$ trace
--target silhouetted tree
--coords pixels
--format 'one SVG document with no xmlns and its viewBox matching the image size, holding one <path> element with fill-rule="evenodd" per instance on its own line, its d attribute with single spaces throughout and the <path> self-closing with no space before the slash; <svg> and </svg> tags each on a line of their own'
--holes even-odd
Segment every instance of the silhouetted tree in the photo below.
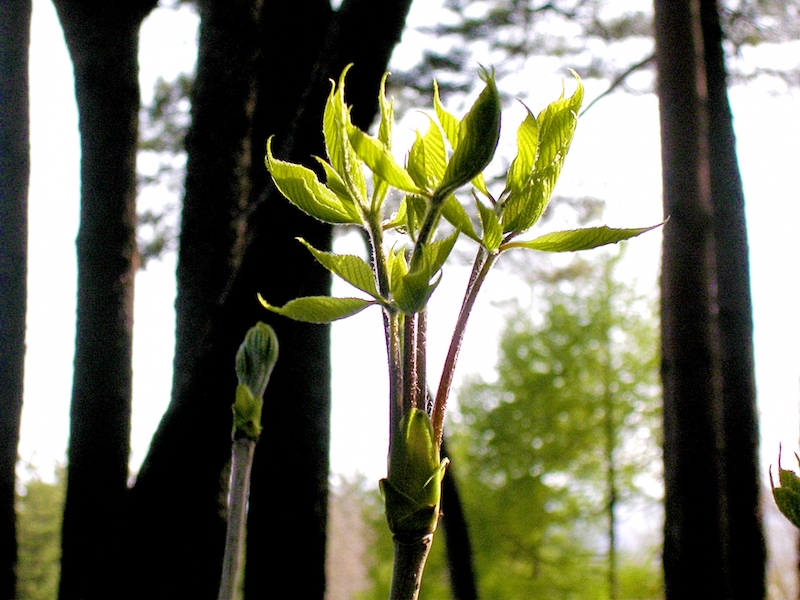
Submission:
<svg viewBox="0 0 800 600">
<path fill-rule="evenodd" d="M 73 64 L 81 144 L 81 210 L 77 244 L 78 266 L 78 294 L 75 360 L 68 455 L 67 490 L 62 539 L 62 566 L 59 596 L 62 600 L 107 598 L 124 584 L 120 577 L 117 547 L 120 543 L 123 501 L 127 491 L 132 381 L 133 282 L 137 261 L 135 234 L 136 163 L 139 102 L 138 67 L 138 32 L 142 20 L 156 4 L 155 0 L 131 0 L 114 4 L 98 1 L 59 0 L 55 3 Z"/>
<path fill-rule="evenodd" d="M 764 596 L 764 549 L 758 506 L 757 426 L 753 378 L 752 333 L 746 234 L 741 187 L 736 163 L 716 2 L 706 0 L 656 1 L 655 18 L 661 124 L 665 215 L 671 218 L 664 231 L 662 274 L 662 377 L 664 390 L 665 531 L 664 563 L 667 598 L 703 597 L 724 598 L 760 598 Z"/>
<path fill-rule="evenodd" d="M 29 122 L 28 49 L 30 34 L 31 0 L 14 0 L 0 5 L 0 102 L 0 599 L 7 600 L 14 598 L 16 557 L 15 498 L 15 474 L 22 402 L 25 347 L 25 331 L 27 256 L 27 204 L 30 163 L 29 154 Z"/>
</svg>

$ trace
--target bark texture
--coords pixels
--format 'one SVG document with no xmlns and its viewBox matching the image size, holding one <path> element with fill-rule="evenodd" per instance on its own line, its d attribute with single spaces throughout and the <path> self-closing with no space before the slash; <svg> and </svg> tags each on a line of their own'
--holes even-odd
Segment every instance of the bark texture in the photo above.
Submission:
<svg viewBox="0 0 800 600">
<path fill-rule="evenodd" d="M 122 507 L 127 488 L 130 435 L 133 284 L 137 263 L 135 232 L 135 179 L 139 101 L 138 70 L 138 29 L 144 17 L 155 5 L 155 0 L 134 0 L 123 3 L 89 2 L 58 0 L 56 6 L 74 68 L 81 143 L 81 213 L 77 242 L 78 264 L 78 290 L 76 344 L 68 455 L 67 488 L 62 541 L 61 600 L 117 597 L 127 578 L 121 576 L 118 548 L 120 543 Z"/>
<path fill-rule="evenodd" d="M 662 377 L 664 388 L 665 533 L 664 556 L 666 597 L 759 598 L 764 596 L 764 556 L 757 502 L 757 429 L 752 364 L 752 339 L 743 201 L 733 146 L 733 133 L 725 86 L 725 75 L 716 3 L 708 0 L 683 0 L 679 3 L 657 0 L 655 21 L 661 119 L 664 213 L 671 218 L 665 227 L 662 260 Z"/>
<path fill-rule="evenodd" d="M 15 599 L 16 536 L 15 515 L 15 472 L 22 402 L 24 370 L 27 256 L 27 203 L 30 166 L 29 133 L 28 50 L 30 34 L 31 0 L 14 0 L 0 4 L 0 130 L 0 600 Z"/>
</svg>

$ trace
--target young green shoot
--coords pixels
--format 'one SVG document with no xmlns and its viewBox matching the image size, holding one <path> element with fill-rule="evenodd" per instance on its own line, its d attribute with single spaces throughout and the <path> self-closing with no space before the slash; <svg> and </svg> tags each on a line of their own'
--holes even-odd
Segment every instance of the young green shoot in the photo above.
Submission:
<svg viewBox="0 0 800 600">
<path fill-rule="evenodd" d="M 278 308 L 259 296 L 264 308 L 289 318 L 312 323 L 328 323 L 376 306 L 382 310 L 388 359 L 390 390 L 390 441 L 387 477 L 381 481 L 388 523 L 395 540 L 395 563 L 390 600 L 416 599 L 427 553 L 439 519 L 442 478 L 448 462 L 439 458 L 445 412 L 461 344 L 475 300 L 492 267 L 503 253 L 513 250 L 564 252 L 588 249 L 632 238 L 655 227 L 615 229 L 604 226 L 548 233 L 529 239 L 525 236 L 546 210 L 573 138 L 584 93 L 580 78 L 574 73 L 577 88 L 571 96 L 562 95 L 537 115 L 529 111 L 517 131 L 517 153 L 506 174 L 505 187 L 496 195 L 487 188 L 483 175 L 496 150 L 500 134 L 501 104 L 493 71 L 480 69 L 484 88 L 466 115 L 459 119 L 444 108 L 436 86 L 433 93 L 434 114 L 425 133 L 418 132 L 402 166 L 395 159 L 392 150 L 393 104 L 384 96 L 385 76 L 379 92 L 380 120 L 376 137 L 353 126 L 344 96 L 347 68 L 332 86 L 322 118 L 327 159 L 317 158 L 326 181 L 322 182 L 313 170 L 275 158 L 270 140 L 267 144 L 266 165 L 279 191 L 298 208 L 322 222 L 360 226 L 369 241 L 372 260 L 319 250 L 300 240 L 321 265 L 362 292 L 364 297 L 308 297 L 295 299 Z M 427 396 L 426 337 L 428 301 L 441 279 L 441 271 L 456 242 L 463 235 L 477 244 L 473 266 L 434 398 Z M 469 185 L 477 216 L 474 221 L 454 193 Z M 385 201 L 391 188 L 403 196 L 395 213 L 388 214 Z M 449 222 L 451 233 L 441 234 L 442 222 Z"/>
</svg>

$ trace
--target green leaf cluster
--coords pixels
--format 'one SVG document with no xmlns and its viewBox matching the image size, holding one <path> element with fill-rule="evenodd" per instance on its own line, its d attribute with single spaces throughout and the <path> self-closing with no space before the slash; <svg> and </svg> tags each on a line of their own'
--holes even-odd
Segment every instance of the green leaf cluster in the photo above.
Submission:
<svg viewBox="0 0 800 600">
<path fill-rule="evenodd" d="M 301 298 L 278 308 L 261 299 L 266 309 L 296 320 L 322 324 L 350 316 L 372 305 L 407 314 L 422 312 L 438 282 L 439 272 L 460 233 L 475 241 L 490 255 L 517 248 L 551 252 L 564 252 L 592 248 L 636 236 L 651 228 L 626 229 L 592 228 L 548 234 L 527 242 L 514 240 L 538 222 L 549 201 L 575 133 L 578 112 L 584 97 L 582 82 L 576 76 L 577 90 L 569 97 L 562 96 L 535 116 L 530 111 L 516 133 L 518 152 L 507 173 L 505 190 L 496 198 L 488 190 L 482 174 L 494 156 L 500 135 L 501 103 L 493 72 L 483 69 L 480 74 L 486 85 L 471 108 L 461 120 L 447 111 L 434 87 L 434 114 L 425 133 L 418 132 L 402 166 L 392 152 L 393 103 L 385 97 L 385 76 L 379 94 L 380 119 L 376 137 L 353 125 L 345 98 L 345 81 L 349 66 L 329 91 L 322 124 L 327 158 L 316 158 L 324 175 L 324 182 L 311 168 L 279 160 L 273 155 L 271 138 L 268 142 L 265 163 L 279 191 L 299 209 L 324 222 L 363 227 L 372 243 L 373 265 L 356 256 L 337 256 L 314 248 L 301 240 L 324 267 L 366 294 L 367 298 Z M 477 228 L 454 193 L 471 182 L 480 223 Z M 385 233 L 392 230 L 408 235 L 410 245 L 404 249 L 382 248 Z M 385 215 L 385 200 L 391 188 L 403 195 L 400 205 L 394 215 Z M 436 231 L 442 217 L 457 230 L 453 237 L 436 241 Z"/>
</svg>

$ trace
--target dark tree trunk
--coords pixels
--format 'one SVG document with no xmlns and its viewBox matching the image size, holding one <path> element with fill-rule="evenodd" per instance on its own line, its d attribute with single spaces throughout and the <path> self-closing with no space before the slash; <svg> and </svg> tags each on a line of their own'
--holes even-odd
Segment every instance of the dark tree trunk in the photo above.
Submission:
<svg viewBox="0 0 800 600">
<path fill-rule="evenodd" d="M 193 238 L 182 232 L 180 258 L 183 277 L 179 282 L 178 348 L 191 342 L 199 351 L 178 350 L 172 403 L 161 424 L 130 498 L 131 558 L 141 576 L 130 586 L 128 596 L 214 598 L 220 570 L 222 545 L 222 481 L 230 454 L 231 405 L 235 383 L 233 365 L 235 352 L 247 329 L 258 319 L 272 322 L 280 340 L 280 357 L 266 393 L 265 430 L 256 453 L 251 489 L 246 586 L 248 597 L 274 593 L 275 580 L 303 565 L 303 576 L 292 580 L 293 597 L 323 598 L 328 465 L 330 375 L 328 327 L 301 324 L 268 315 L 255 301 L 258 291 L 278 304 L 300 295 L 329 294 L 330 277 L 293 238 L 300 235 L 319 248 L 330 248 L 331 228 L 303 216 L 277 194 L 269 182 L 262 158 L 267 136 L 276 134 L 275 149 L 280 158 L 308 161 L 311 154 L 322 154 L 321 117 L 330 77 L 337 77 L 347 60 L 355 62 L 348 99 L 358 106 L 353 118 L 364 127 L 374 116 L 378 84 L 405 18 L 408 2 L 353 8 L 357 3 L 347 1 L 340 12 L 356 18 L 332 20 L 331 6 L 321 0 L 302 0 L 265 7 L 259 21 L 260 2 L 249 5 L 262 41 L 247 87 L 243 83 L 230 93 L 229 121 L 224 145 L 238 156 L 208 175 L 228 182 L 214 197 L 204 185 L 188 185 L 200 165 L 192 156 L 203 151 L 219 152 L 221 142 L 201 133 L 194 112 L 192 134 L 197 145 L 189 147 L 186 212 L 205 202 L 219 221 L 211 225 L 201 217 Z M 211 263 L 218 279 L 199 289 L 199 270 L 206 269 L 200 225 L 210 228 L 215 256 L 221 252 L 228 264 Z M 217 21 L 217 46 L 250 54 L 249 39 L 230 21 Z M 211 2 L 204 4 L 201 45 L 213 11 L 228 11 L 228 4 Z M 235 236 L 230 233 L 241 198 L 249 193 L 250 204 Z M 221 94 L 219 82 L 207 82 L 206 93 Z M 242 46 L 220 44 L 221 39 L 240 39 Z M 200 89 L 195 91 L 193 112 L 199 109 Z M 198 86 L 202 85 L 201 71 L 209 66 L 198 64 Z M 201 47 L 200 62 L 212 61 Z M 295 118 L 299 106 L 309 110 Z M 197 197 L 188 202 L 191 189 Z"/>
<path fill-rule="evenodd" d="M 143 0 L 116 3 L 57 0 L 56 5 L 74 67 L 81 142 L 81 216 L 77 241 L 78 263 L 78 297 L 75 362 L 68 457 L 67 487 L 62 544 L 61 599 L 86 599 L 115 597 L 127 578 L 121 578 L 116 550 L 121 535 L 121 511 L 127 483 L 130 436 L 133 283 L 137 259 L 135 236 L 135 178 L 139 99 L 138 74 L 138 30 L 143 17 L 155 6 L 155 0 Z"/>
<path fill-rule="evenodd" d="M 662 376 L 664 387 L 665 536 L 664 555 L 666 597 L 761 598 L 764 594 L 764 547 L 758 511 L 757 426 L 753 378 L 752 329 L 743 199 L 733 144 L 733 135 L 716 3 L 708 0 L 656 1 L 656 42 L 659 77 L 665 214 L 671 217 L 664 231 L 662 274 Z"/>
<path fill-rule="evenodd" d="M 478 595 L 469 530 L 452 464 L 447 468 L 442 484 L 442 517 L 440 521 L 440 526 L 444 535 L 445 547 L 452 597 L 458 600 L 478 600 Z M 442 456 L 449 456 L 443 439 L 442 448 Z"/>
<path fill-rule="evenodd" d="M 705 111 L 706 87 L 699 16 L 699 0 L 655 0 L 655 31 L 661 123 L 664 213 L 671 218 L 664 229 L 661 289 L 663 411 L 664 418 L 665 514 L 664 562 L 666 597 L 676 599 L 692 597 L 727 598 L 725 563 L 724 510 L 721 501 L 721 441 L 719 417 L 720 390 L 715 331 L 712 321 L 714 298 L 712 213 L 708 161 L 708 120 Z"/>
<path fill-rule="evenodd" d="M 15 472 L 22 401 L 25 346 L 26 282 L 27 264 L 27 202 L 30 165 L 29 138 L 28 51 L 30 34 L 31 0 L 14 0 L 0 5 L 0 143 L 0 600 L 12 600 L 15 596 L 16 537 L 15 516 Z"/>
<path fill-rule="evenodd" d="M 725 477 L 727 504 L 728 552 L 731 598 L 745 600 L 765 597 L 765 571 L 766 553 L 759 506 L 758 426 L 754 372 L 752 307 L 750 288 L 748 247 L 743 192 L 736 154 L 732 117 L 727 94 L 727 80 L 717 0 L 702 0 L 701 11 L 707 90 L 710 188 L 713 207 L 719 341 L 722 381 Z"/>
<path fill-rule="evenodd" d="M 250 192 L 251 137 L 254 100 L 253 75 L 259 38 L 258 13 L 260 2 L 249 0 L 222 2 L 206 0 L 198 4 L 201 19 L 196 77 L 192 93 L 192 123 L 185 142 L 188 158 L 177 273 L 176 336 L 172 402 L 130 494 L 128 561 L 141 576 L 128 590 L 128 598 L 216 598 L 225 533 L 225 467 L 230 457 L 231 401 L 236 382 L 232 359 L 247 327 L 234 327 L 230 320 L 220 327 L 221 309 L 227 286 L 236 268 L 236 251 L 241 242 L 240 220 Z"/>
</svg>

